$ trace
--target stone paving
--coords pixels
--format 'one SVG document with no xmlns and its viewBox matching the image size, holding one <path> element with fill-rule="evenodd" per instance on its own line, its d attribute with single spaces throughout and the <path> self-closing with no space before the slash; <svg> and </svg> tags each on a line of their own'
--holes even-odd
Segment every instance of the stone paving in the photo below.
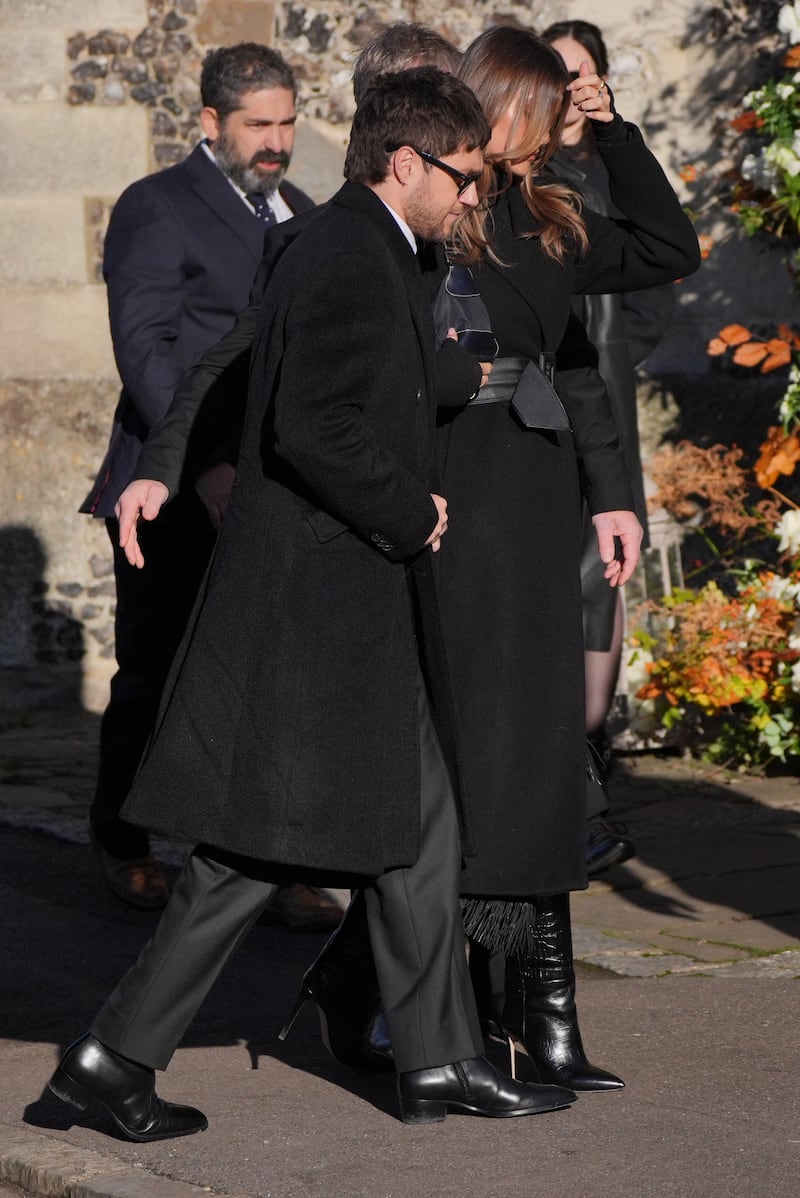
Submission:
<svg viewBox="0 0 800 1198">
<path fill-rule="evenodd" d="M 624 976 L 645 978 L 676 974 L 704 974 L 719 977 L 800 977 L 800 780 L 794 776 L 754 777 L 707 769 L 667 755 L 646 754 L 621 757 L 610 782 L 612 816 L 625 823 L 637 847 L 637 857 L 594 881 L 588 890 L 573 896 L 576 958 L 586 965 Z M 56 711 L 38 710 L 0 714 L 0 824 L 34 830 L 75 843 L 87 843 L 86 814 L 94 783 L 99 717 L 74 706 Z M 155 850 L 170 864 L 180 864 L 187 847 L 158 841 Z"/>
</svg>

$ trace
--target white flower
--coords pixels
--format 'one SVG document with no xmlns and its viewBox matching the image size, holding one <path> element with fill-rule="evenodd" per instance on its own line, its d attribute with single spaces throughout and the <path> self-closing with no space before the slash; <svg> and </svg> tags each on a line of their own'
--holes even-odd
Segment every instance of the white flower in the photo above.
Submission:
<svg viewBox="0 0 800 1198">
<path fill-rule="evenodd" d="M 797 1 L 791 5 L 787 4 L 781 7 L 778 16 L 777 26 L 779 31 L 787 35 L 791 45 L 800 41 L 800 5 Z"/>
<path fill-rule="evenodd" d="M 784 101 L 790 99 L 794 94 L 795 90 L 794 86 L 790 81 L 777 84 L 776 89 L 776 94 L 780 100 Z"/>
<path fill-rule="evenodd" d="M 766 595 L 779 601 L 799 606 L 798 601 L 800 597 L 800 583 L 793 582 L 782 576 L 773 573 L 763 588 Z M 779 526 L 775 530 L 777 535 Z"/>
<path fill-rule="evenodd" d="M 758 155 L 752 154 L 746 155 L 741 166 L 741 173 L 744 178 L 751 181 L 765 190 L 772 190 L 778 179 L 776 169 L 766 157 L 766 152 L 762 149 Z"/>
<path fill-rule="evenodd" d="M 800 660 L 793 665 L 791 673 L 791 686 L 794 691 L 800 693 Z"/>
<path fill-rule="evenodd" d="M 792 145 L 783 140 L 778 140 L 767 146 L 764 152 L 766 161 L 793 177 L 800 173 L 800 158 Z"/>
<path fill-rule="evenodd" d="M 788 552 L 794 555 L 800 553 L 800 509 L 788 509 L 781 517 L 775 529 L 775 533 L 779 538 L 779 552 Z"/>
</svg>

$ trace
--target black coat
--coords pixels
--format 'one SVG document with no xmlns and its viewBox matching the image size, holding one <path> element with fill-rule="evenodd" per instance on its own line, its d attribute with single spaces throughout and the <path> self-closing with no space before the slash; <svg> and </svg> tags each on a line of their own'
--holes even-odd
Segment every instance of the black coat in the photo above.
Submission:
<svg viewBox="0 0 800 1198">
<path fill-rule="evenodd" d="M 442 493 L 448 498 L 449 528 L 439 559 L 444 630 L 454 689 L 465 798 L 476 851 L 466 865 L 464 892 L 500 896 L 551 894 L 585 886 L 585 782 L 584 679 L 579 570 L 581 502 L 579 458 L 588 468 L 593 511 L 629 507 L 628 480 L 616 469 L 608 479 L 603 465 L 619 461 L 618 449 L 609 446 L 607 421 L 597 422 L 590 405 L 573 403 L 564 395 L 575 433 L 523 429 L 502 403 L 468 406 L 441 430 Z M 494 205 L 493 216 L 498 262 L 486 259 L 474 271 L 502 355 L 536 358 L 540 351 L 556 352 L 563 337 L 573 293 L 640 288 L 693 272 L 699 265 L 698 241 L 665 176 L 635 129 L 618 121 L 606 131 L 603 152 L 612 182 L 612 198 L 628 219 L 620 223 L 586 212 L 590 249 L 580 260 L 569 255 L 562 266 L 542 254 L 536 237 L 523 236 L 536 228 L 519 188 L 513 185 Z"/>
<path fill-rule="evenodd" d="M 320 206 L 270 228 L 265 239 L 264 252 L 251 289 L 248 306 L 239 312 L 231 329 L 203 354 L 178 388 L 166 416 L 144 444 L 134 477 L 161 481 L 173 495 L 210 464 L 222 460 L 236 465 L 252 349 L 259 313 L 266 287 L 284 251 L 325 206 Z M 481 369 L 476 359 L 449 339 L 437 348 L 435 367 L 437 405 L 461 406 L 480 386 Z"/>
<path fill-rule="evenodd" d="M 412 862 L 417 854 L 419 799 L 416 681 L 420 656 L 429 675 L 445 752 L 452 760 L 431 553 L 423 547 L 437 520 L 432 491 L 434 451 L 433 326 L 415 255 L 389 212 L 368 188 L 348 183 L 285 252 L 270 282 L 259 319 L 238 475 L 212 567 L 167 688 L 153 742 L 124 809 L 124 817 L 170 833 L 283 865 L 373 873 Z"/>
<path fill-rule="evenodd" d="M 166 414 L 180 380 L 203 352 L 229 329 L 238 310 L 247 303 L 249 292 L 264 247 L 265 229 L 200 145 L 181 163 L 135 182 L 122 193 L 112 212 L 104 248 L 104 275 L 108 288 L 109 316 L 116 360 L 123 386 L 114 417 L 109 446 L 93 486 L 79 510 L 98 516 L 111 516 L 117 499 L 132 477 L 143 441 Z M 281 187 L 281 194 L 295 213 L 313 208 L 313 200 L 287 181 Z"/>
</svg>

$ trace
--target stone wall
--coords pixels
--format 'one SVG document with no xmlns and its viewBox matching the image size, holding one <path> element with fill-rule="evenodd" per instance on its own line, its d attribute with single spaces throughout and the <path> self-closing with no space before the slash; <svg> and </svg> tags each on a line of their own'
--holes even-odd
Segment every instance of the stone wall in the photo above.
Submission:
<svg viewBox="0 0 800 1198">
<path fill-rule="evenodd" d="M 585 4 L 507 1 L 499 8 L 485 0 L 444 6 L 431 0 L 361 3 L 333 0 L 111 0 L 0 0 L 0 103 L 6 131 L 0 149 L 0 256 L 5 268 L 0 293 L 0 431 L 5 449 L 0 549 L 0 707 L 71 696 L 98 710 L 104 704 L 113 658 L 113 583 L 105 531 L 76 512 L 104 450 L 118 388 L 100 272 L 103 233 L 114 198 L 135 178 L 181 159 L 197 137 L 199 63 L 209 46 L 256 39 L 276 45 L 295 66 L 301 85 L 301 120 L 291 178 L 321 201 L 338 186 L 351 107 L 351 60 L 366 35 L 382 20 L 414 19 L 429 23 L 462 46 L 494 16 L 515 17 L 541 27 L 558 17 L 587 15 Z M 741 91 L 753 55 L 746 39 L 714 43 L 706 4 L 619 0 L 606 20 L 619 108 L 642 123 L 679 189 L 681 166 L 705 159 L 718 170 L 710 140 L 710 110 L 724 114 Z M 729 219 L 711 209 L 699 219 L 720 247 L 700 276 L 683 284 L 679 314 L 655 366 L 690 373 L 707 369 L 703 345 L 724 319 L 787 317 L 788 295 L 776 294 L 774 261 L 734 239 Z"/>
</svg>

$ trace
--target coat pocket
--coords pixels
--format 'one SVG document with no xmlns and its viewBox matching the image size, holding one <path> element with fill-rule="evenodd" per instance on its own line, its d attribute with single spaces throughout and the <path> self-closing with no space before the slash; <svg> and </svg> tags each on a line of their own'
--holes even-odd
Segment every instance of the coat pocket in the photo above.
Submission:
<svg viewBox="0 0 800 1198">
<path fill-rule="evenodd" d="M 303 517 L 310 526 L 315 536 L 320 543 L 325 543 L 346 532 L 350 531 L 348 526 L 323 510 L 316 508 L 301 508 Z"/>
</svg>

